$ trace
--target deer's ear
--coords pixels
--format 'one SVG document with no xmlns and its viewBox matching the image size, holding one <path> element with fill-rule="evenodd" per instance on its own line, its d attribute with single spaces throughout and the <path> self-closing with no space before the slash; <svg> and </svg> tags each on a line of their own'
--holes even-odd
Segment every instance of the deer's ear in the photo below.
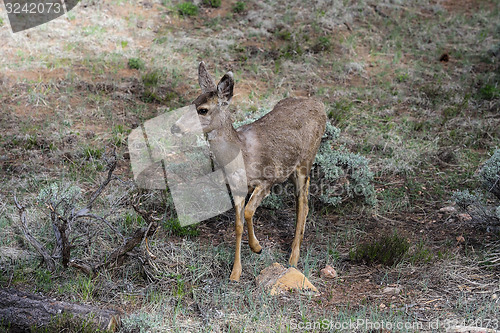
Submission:
<svg viewBox="0 0 500 333">
<path fill-rule="evenodd" d="M 232 72 L 227 72 L 221 79 L 217 86 L 217 90 L 219 101 L 223 102 L 224 103 L 229 103 L 233 95 L 234 81 Z"/>
<path fill-rule="evenodd" d="M 199 65 L 198 72 L 198 76 L 199 84 L 202 90 L 202 93 L 206 93 L 208 92 L 215 91 L 217 88 L 215 81 L 210 75 L 207 70 L 205 66 L 205 64 L 202 60 Z"/>
</svg>

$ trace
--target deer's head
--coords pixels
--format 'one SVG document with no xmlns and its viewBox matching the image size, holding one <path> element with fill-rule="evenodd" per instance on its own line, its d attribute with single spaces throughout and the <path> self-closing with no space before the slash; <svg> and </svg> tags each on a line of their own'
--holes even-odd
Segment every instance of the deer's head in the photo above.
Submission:
<svg viewBox="0 0 500 333">
<path fill-rule="evenodd" d="M 214 130 L 224 127 L 228 121 L 231 122 L 229 112 L 226 112 L 233 95 L 234 81 L 232 72 L 227 72 L 221 79 L 217 85 L 212 77 L 208 72 L 205 66 L 204 62 L 200 62 L 198 70 L 198 78 L 202 93 L 192 102 L 195 106 L 202 129 L 204 133 L 209 133 Z M 181 135 L 190 131 L 195 122 L 192 118 L 182 116 L 171 129 L 172 133 Z"/>
</svg>

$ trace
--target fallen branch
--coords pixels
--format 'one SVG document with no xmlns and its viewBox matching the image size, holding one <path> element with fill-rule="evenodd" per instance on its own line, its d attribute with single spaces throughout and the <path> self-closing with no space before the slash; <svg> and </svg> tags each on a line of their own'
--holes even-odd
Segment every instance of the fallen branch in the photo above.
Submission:
<svg viewBox="0 0 500 333">
<path fill-rule="evenodd" d="M 34 327 L 41 328 L 51 329 L 50 324 L 60 316 L 72 321 L 90 323 L 99 329 L 114 331 L 119 324 L 122 311 L 111 309 L 103 309 L 91 306 L 59 301 L 45 297 L 12 289 L 0 289 L 0 323 L 7 326 L 10 332 L 30 332 Z M 64 331 L 64 327 L 57 327 L 61 332 Z"/>
<path fill-rule="evenodd" d="M 27 220 L 26 216 L 25 207 L 20 204 L 17 200 L 15 193 L 14 196 L 14 200 L 20 216 L 21 224 L 21 228 L 25 237 L 28 241 L 37 251 L 42 257 L 47 267 L 51 272 L 55 271 L 56 267 L 55 261 L 49 254 L 43 245 L 39 243 L 37 239 L 32 236 L 30 232 L 27 224 Z"/>
</svg>

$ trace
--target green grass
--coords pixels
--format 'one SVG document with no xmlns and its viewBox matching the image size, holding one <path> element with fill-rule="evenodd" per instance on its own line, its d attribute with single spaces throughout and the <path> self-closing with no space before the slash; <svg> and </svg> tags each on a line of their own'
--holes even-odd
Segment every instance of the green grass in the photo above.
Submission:
<svg viewBox="0 0 500 333">
<path fill-rule="evenodd" d="M 131 69 L 143 70 L 145 67 L 145 62 L 140 58 L 129 58 L 128 63 L 128 67 Z"/>
<path fill-rule="evenodd" d="M 174 218 L 176 219 L 170 219 L 163 224 L 163 227 L 170 233 L 177 236 L 184 237 L 195 237 L 199 235 L 199 232 L 196 225 L 191 225 L 183 227 L 180 223 L 178 219 Z"/>
<path fill-rule="evenodd" d="M 355 249 L 351 250 L 349 255 L 351 260 L 359 262 L 363 262 L 369 265 L 374 264 L 381 264 L 389 266 L 392 266 L 400 262 L 404 258 L 410 247 L 408 240 L 394 233 L 393 235 L 387 236 L 382 236 L 381 238 L 369 243 L 361 244 Z"/>
</svg>

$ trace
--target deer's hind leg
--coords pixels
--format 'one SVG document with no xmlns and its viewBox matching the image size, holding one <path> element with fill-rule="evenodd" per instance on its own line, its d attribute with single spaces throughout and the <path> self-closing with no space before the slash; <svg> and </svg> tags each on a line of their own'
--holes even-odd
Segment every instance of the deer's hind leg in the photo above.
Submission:
<svg viewBox="0 0 500 333">
<path fill-rule="evenodd" d="M 257 208 L 265 197 L 270 193 L 270 185 L 259 185 L 255 187 L 255 188 L 248 202 L 245 207 L 244 216 L 247 224 L 248 234 L 248 239 L 249 245 L 252 251 L 259 254 L 261 253 L 262 249 L 255 235 L 253 225 L 253 216 Z"/>
<path fill-rule="evenodd" d="M 308 205 L 309 183 L 310 180 L 309 175 L 309 168 L 304 166 L 299 166 L 295 171 L 293 178 L 296 190 L 295 197 L 296 195 L 296 227 L 294 239 L 292 245 L 292 249 L 289 264 L 292 266 L 297 266 L 300 254 L 300 248 L 304 234 L 305 228 L 305 224 L 308 213 Z"/>
</svg>

